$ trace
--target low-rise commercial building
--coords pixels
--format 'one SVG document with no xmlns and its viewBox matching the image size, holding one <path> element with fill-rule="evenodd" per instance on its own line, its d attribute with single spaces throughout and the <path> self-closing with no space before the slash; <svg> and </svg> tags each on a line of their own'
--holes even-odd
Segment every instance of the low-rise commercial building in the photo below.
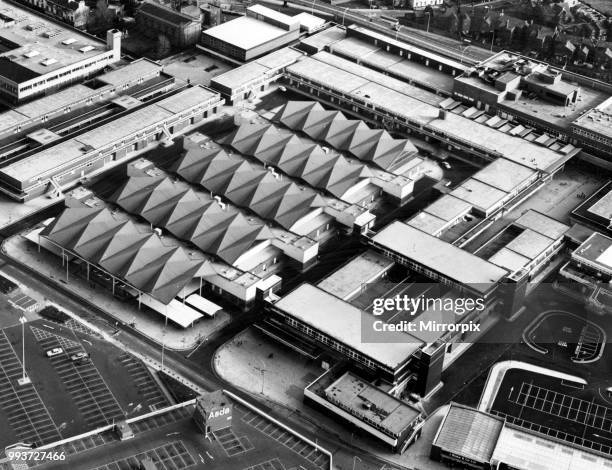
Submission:
<svg viewBox="0 0 612 470">
<path fill-rule="evenodd" d="M 201 48 L 236 62 L 242 63 L 256 58 L 297 41 L 300 35 L 300 24 L 299 20 L 260 5 L 255 5 L 247 8 L 246 15 L 206 30 L 201 35 Z"/>
<path fill-rule="evenodd" d="M 148 105 L 139 103 L 128 112 L 113 121 L 54 145 L 43 146 L 42 150 L 24 158 L 10 163 L 0 169 L 0 189 L 11 198 L 22 201 L 41 195 L 49 191 L 60 191 L 75 185 L 80 178 L 103 171 L 123 160 L 185 132 L 203 120 L 214 115 L 223 102 L 219 95 L 211 90 L 201 86 L 188 88 Z"/>
<path fill-rule="evenodd" d="M 212 78 L 210 86 L 221 94 L 231 104 L 236 104 L 244 100 L 254 98 L 270 89 L 281 78 L 285 67 L 293 63 L 304 54 L 297 50 L 290 47 L 285 47 L 221 74 Z"/>
<path fill-rule="evenodd" d="M 349 371 L 343 372 L 332 369 L 309 385 L 304 389 L 304 401 L 334 416 L 347 424 L 354 426 L 368 434 L 398 453 L 402 453 L 407 447 L 419 437 L 421 428 L 424 422 L 421 412 L 417 409 L 384 391 L 353 373 Z"/>
<path fill-rule="evenodd" d="M 612 235 L 612 182 L 608 182 L 572 211 L 570 217 L 572 221 L 586 226 L 592 229 L 608 235 Z"/>
<path fill-rule="evenodd" d="M 129 94 L 132 90 L 148 82 L 153 85 L 163 81 L 167 81 L 167 86 L 155 87 L 155 93 L 166 91 L 173 86 L 174 81 L 171 77 L 162 75 L 162 66 L 152 61 L 142 58 L 122 67 L 97 76 L 89 81 L 70 86 L 54 93 L 15 107 L 0 114 L 0 140 L 4 142 L 9 138 L 15 138 L 42 128 L 46 128 L 58 118 L 74 117 L 85 109 L 98 103 L 108 102 L 124 94 Z M 139 94 L 143 91 L 139 89 Z"/>
<path fill-rule="evenodd" d="M 454 98 L 475 108 L 493 112 L 503 119 L 507 119 L 538 129 L 548 137 L 537 142 L 550 147 L 555 141 L 574 144 L 584 148 L 592 155 L 584 155 L 589 161 L 611 168 L 611 154 L 610 115 L 612 87 L 608 84 L 553 67 L 546 63 L 503 50 L 466 71 L 454 80 Z"/>
<path fill-rule="evenodd" d="M 106 42 L 64 27 L 60 24 L 4 1 L 0 1 L 0 41 L 3 46 L 0 55 L 0 93 L 14 103 L 43 94 L 75 82 L 91 75 L 120 60 L 121 54 L 121 32 L 116 30 L 107 31 Z"/>
<path fill-rule="evenodd" d="M 269 321 L 281 328 L 297 332 L 320 346 L 346 358 L 354 365 L 363 369 L 365 374 L 382 379 L 388 383 L 396 385 L 406 381 L 411 372 L 410 365 L 412 355 L 424 345 L 423 341 L 406 333 L 396 332 L 389 332 L 385 342 L 362 342 L 362 328 L 371 328 L 376 318 L 370 314 L 311 284 L 303 284 L 280 299 L 268 305 L 270 316 Z"/>
</svg>

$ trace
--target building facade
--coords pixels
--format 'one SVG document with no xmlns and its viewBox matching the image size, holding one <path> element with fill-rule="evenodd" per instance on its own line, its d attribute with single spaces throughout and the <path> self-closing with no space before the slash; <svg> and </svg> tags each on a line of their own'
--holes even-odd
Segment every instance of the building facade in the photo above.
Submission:
<svg viewBox="0 0 612 470">
<path fill-rule="evenodd" d="M 138 10 L 136 14 L 136 22 L 139 30 L 149 37 L 151 37 L 162 34 L 167 37 L 173 47 L 186 47 L 191 46 L 197 43 L 200 37 L 201 31 L 201 17 L 194 18 L 190 16 L 170 9 L 155 3 L 146 2 Z"/>
</svg>

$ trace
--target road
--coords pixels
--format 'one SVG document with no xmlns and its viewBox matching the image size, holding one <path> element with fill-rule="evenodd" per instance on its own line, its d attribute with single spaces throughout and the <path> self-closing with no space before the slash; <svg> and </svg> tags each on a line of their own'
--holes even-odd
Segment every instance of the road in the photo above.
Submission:
<svg viewBox="0 0 612 470">
<path fill-rule="evenodd" d="M 291 410 L 261 402 L 258 396 L 248 394 L 233 385 L 222 380 L 216 373 L 213 362 L 215 351 L 240 331 L 254 322 L 262 313 L 255 311 L 238 317 L 215 337 L 201 345 L 194 353 L 187 355 L 183 352 L 164 350 L 164 371 L 200 389 L 209 391 L 224 388 L 251 402 L 257 402 L 257 406 L 277 419 L 321 445 L 333 453 L 336 468 L 349 469 L 354 455 L 362 459 L 363 465 L 360 470 L 377 469 L 385 465 L 387 470 L 399 470 L 403 467 L 388 462 L 341 441 L 339 436 L 323 428 Z M 161 363 L 161 349 L 160 345 L 141 335 L 127 325 L 117 324 L 115 320 L 99 308 L 26 266 L 21 265 L 4 254 L 0 254 L 0 260 L 5 262 L 3 269 L 18 281 L 32 287 L 46 297 L 63 306 L 101 331 L 107 339 L 116 346 L 142 359 L 151 366 L 158 368 Z"/>
</svg>

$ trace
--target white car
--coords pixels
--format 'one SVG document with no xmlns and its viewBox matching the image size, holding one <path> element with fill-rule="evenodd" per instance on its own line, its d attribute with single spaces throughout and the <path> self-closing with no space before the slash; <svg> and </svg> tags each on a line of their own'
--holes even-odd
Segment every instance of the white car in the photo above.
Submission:
<svg viewBox="0 0 612 470">
<path fill-rule="evenodd" d="M 47 357 L 53 357 L 63 353 L 63 349 L 58 347 L 51 349 L 46 351 L 46 353 Z"/>
</svg>

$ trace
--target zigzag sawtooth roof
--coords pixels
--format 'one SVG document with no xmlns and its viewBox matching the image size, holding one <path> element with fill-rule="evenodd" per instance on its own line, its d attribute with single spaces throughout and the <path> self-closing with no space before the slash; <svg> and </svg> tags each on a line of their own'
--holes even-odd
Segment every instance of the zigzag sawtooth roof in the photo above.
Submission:
<svg viewBox="0 0 612 470">
<path fill-rule="evenodd" d="M 218 142 L 230 146 L 235 150 L 241 153 L 255 158 L 264 164 L 275 166 L 288 175 L 301 179 L 313 187 L 326 190 L 334 196 L 341 199 L 348 190 L 365 178 L 370 177 L 372 173 L 365 165 L 350 161 L 338 154 L 329 155 L 318 145 L 305 142 L 292 134 L 282 133 L 274 126 L 270 124 L 259 124 L 244 123 Z"/>
<path fill-rule="evenodd" d="M 180 246 L 164 243 L 155 233 L 144 230 L 127 217 L 112 212 L 106 205 L 90 207 L 83 203 L 70 203 L 59 216 L 41 232 L 41 235 L 58 245 L 119 278 L 141 291 L 150 295 L 164 304 L 168 304 L 196 275 L 203 264 L 203 260 L 192 260 Z"/>
<path fill-rule="evenodd" d="M 186 152 L 173 167 L 174 171 L 190 183 L 199 184 L 214 194 L 222 195 L 237 206 L 247 208 L 266 220 L 273 220 L 288 231 L 300 219 L 316 208 L 324 207 L 328 204 L 319 194 L 308 188 L 302 188 L 290 181 L 286 181 L 266 170 L 255 166 L 239 157 L 231 156 L 221 148 L 204 148 L 185 140 Z"/>
<path fill-rule="evenodd" d="M 395 139 L 385 130 L 370 129 L 363 121 L 348 119 L 339 111 L 327 111 L 318 102 L 304 101 L 289 101 L 278 111 L 273 120 L 281 123 L 290 129 L 303 132 L 311 138 L 318 141 L 322 141 L 341 151 L 345 151 L 362 161 L 371 162 L 386 171 L 392 172 L 417 155 L 417 150 L 408 139 Z"/>
<path fill-rule="evenodd" d="M 109 199 L 126 211 L 140 216 L 153 225 L 165 229 L 177 238 L 191 242 L 204 252 L 217 256 L 231 265 L 243 254 L 259 242 L 275 237 L 264 223 L 249 221 L 241 212 L 230 206 L 221 207 L 216 201 L 206 194 L 194 191 L 188 184 L 174 180 L 162 173 L 154 174 L 144 172 L 131 175 Z"/>
</svg>

